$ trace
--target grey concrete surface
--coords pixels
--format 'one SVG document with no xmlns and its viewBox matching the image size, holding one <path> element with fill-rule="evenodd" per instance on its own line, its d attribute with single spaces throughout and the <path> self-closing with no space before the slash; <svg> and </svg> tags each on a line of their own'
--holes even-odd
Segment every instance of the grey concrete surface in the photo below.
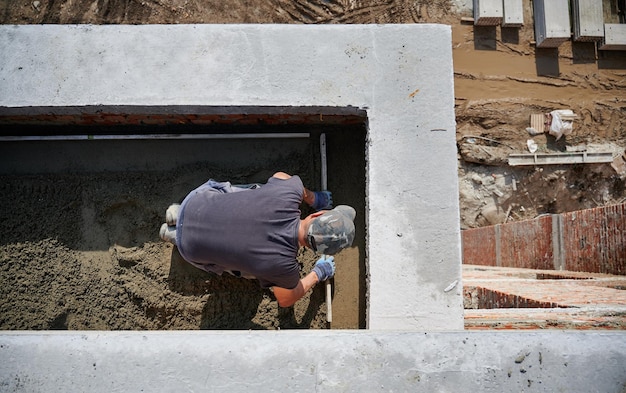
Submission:
<svg viewBox="0 0 626 393">
<path fill-rule="evenodd" d="M 188 332 L 0 332 L 0 391 L 33 392 L 78 392 L 315 391 L 348 391 L 505 392 L 510 391 L 623 392 L 626 372 L 626 337 L 625 333 L 579 332 L 539 332 L 509 333 L 446 331 L 463 329 L 463 320 L 453 86 L 450 26 L 429 25 L 356 26 L 232 25 L 165 26 L 0 26 L 0 115 L 33 113 L 77 113 L 99 109 L 131 111 L 144 109 L 213 110 L 236 113 L 238 107 L 327 109 L 357 108 L 367 112 L 367 251 L 369 264 L 368 331 Z"/>
<path fill-rule="evenodd" d="M 143 25 L 139 26 L 43 25 L 0 26 L 0 116 L 29 113 L 79 113 L 83 110 L 127 111 L 131 108 L 218 108 L 233 113 L 237 107 L 291 108 L 295 111 L 319 107 L 340 112 L 352 107 L 367 112 L 367 205 L 368 310 L 367 325 L 372 329 L 458 330 L 463 328 L 459 216 L 451 36 L 451 26 L 424 24 L 406 25 Z"/>
<path fill-rule="evenodd" d="M 224 332 L 209 331 L 205 332 L 136 332 L 4 333 L 0 336 L 0 392 L 245 392 L 359 392 L 585 392 L 622 393 L 626 385 L 626 334 L 594 332 L 502 332 L 444 332 L 434 333 L 414 332 L 320 331 Z"/>
</svg>

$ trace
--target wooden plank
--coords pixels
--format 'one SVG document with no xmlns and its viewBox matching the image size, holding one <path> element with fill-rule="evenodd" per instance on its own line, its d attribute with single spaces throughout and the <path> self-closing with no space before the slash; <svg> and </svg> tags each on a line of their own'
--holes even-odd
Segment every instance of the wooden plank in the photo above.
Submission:
<svg viewBox="0 0 626 393">
<path fill-rule="evenodd" d="M 533 3 L 535 32 L 536 46 L 543 48 L 555 48 L 559 46 L 564 42 L 570 39 L 571 34 L 571 30 L 569 14 L 569 4 L 568 0 L 536 0 Z"/>
<path fill-rule="evenodd" d="M 534 129 L 535 131 L 539 133 L 543 133 L 547 131 L 546 124 L 546 119 L 545 114 L 541 113 L 537 114 L 531 114 L 530 121 L 530 127 Z"/>
</svg>

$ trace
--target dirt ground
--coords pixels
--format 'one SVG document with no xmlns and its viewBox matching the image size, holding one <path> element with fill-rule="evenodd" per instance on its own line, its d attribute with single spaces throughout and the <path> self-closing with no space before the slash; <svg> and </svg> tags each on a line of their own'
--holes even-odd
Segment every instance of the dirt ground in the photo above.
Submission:
<svg viewBox="0 0 626 393">
<path fill-rule="evenodd" d="M 280 308 L 271 290 L 261 288 L 256 280 L 239 279 L 227 274 L 220 276 L 199 270 L 183 260 L 175 247 L 158 239 L 158 231 L 165 218 L 165 209 L 173 202 L 179 202 L 192 190 L 210 178 L 230 181 L 234 184 L 264 183 L 276 171 L 298 174 L 310 189 L 319 189 L 319 149 L 317 127 L 299 130 L 312 133 L 310 138 L 293 140 L 254 139 L 246 142 L 211 140 L 104 141 L 3 142 L 0 150 L 28 168 L 25 173 L 0 175 L 0 194 L 12 202 L 0 208 L 0 227 L 4 237 L 0 243 L 0 329 L 142 330 L 245 329 L 328 329 L 325 285 L 318 285 L 291 308 Z M 328 126 L 323 128 L 327 141 L 328 168 L 334 175 L 327 182 L 337 202 L 351 205 L 358 211 L 355 224 L 359 229 L 353 247 L 336 256 L 337 272 L 333 285 L 335 317 L 332 328 L 363 327 L 364 313 L 362 309 L 364 258 L 360 250 L 364 249 L 364 174 L 357 173 L 344 163 L 337 169 L 338 161 L 346 159 L 364 170 L 364 127 L 356 126 L 348 132 L 339 132 Z M 317 257 L 312 251 L 302 249 L 298 256 L 302 276 L 310 272 Z M 125 131 L 114 127 L 97 131 L 107 133 Z M 313 211 L 307 206 L 301 205 L 303 217 Z M 110 157 L 99 165 L 97 156 Z M 238 131 L 253 131 L 240 125 Z M 268 129 L 254 126 L 257 133 Z M 185 157 L 177 157 L 179 151 L 185 151 Z M 128 157 L 129 153 L 143 158 Z M 38 157 L 30 162 L 28 156 Z"/>
<path fill-rule="evenodd" d="M 212 23 L 445 23 L 452 27 L 461 217 L 462 229 L 531 218 L 543 215 L 626 202 L 626 172 L 617 165 L 601 164 L 513 167 L 506 164 L 509 153 L 528 153 L 527 140 L 534 139 L 539 153 L 570 151 L 611 151 L 618 165 L 626 142 L 626 52 L 599 51 L 593 43 L 564 43 L 557 49 L 535 49 L 531 1 L 525 0 L 525 26 L 518 28 L 478 27 L 461 18 L 471 16 L 471 10 L 450 0 L 241 0 L 237 1 L 193 0 L 0 0 L 0 22 L 4 24 L 79 23 L 110 24 Z M 154 222 L 161 220 L 161 206 L 167 198 L 156 189 L 160 176 L 144 172 L 136 177 L 132 174 L 105 174 L 3 178 L 0 187 L 5 200 L 17 201 L 15 206 L 4 206 L 0 211 L 3 238 L 0 258 L 0 329 L 243 329 L 326 328 L 323 291 L 315 291 L 292 309 L 279 309 L 271 293 L 250 282 L 229 277 L 216 278 L 191 268 L 177 258 L 176 251 L 154 239 Z M 531 113 L 546 113 L 558 109 L 571 109 L 577 116 L 572 133 L 557 141 L 549 134 L 530 135 L 527 130 Z M 90 239 L 70 222 L 93 222 L 95 238 Z M 612 1 L 604 0 L 605 21 L 615 23 L 618 17 Z M 305 272 L 309 270 L 312 256 L 304 253 L 300 257 Z M 238 292 L 251 293 L 243 302 L 229 295 Z M 218 175 L 231 175 L 222 169 L 204 168 Z M 76 189 L 83 190 L 79 201 L 72 197 Z M 55 209 L 45 208 L 52 201 Z"/>
</svg>

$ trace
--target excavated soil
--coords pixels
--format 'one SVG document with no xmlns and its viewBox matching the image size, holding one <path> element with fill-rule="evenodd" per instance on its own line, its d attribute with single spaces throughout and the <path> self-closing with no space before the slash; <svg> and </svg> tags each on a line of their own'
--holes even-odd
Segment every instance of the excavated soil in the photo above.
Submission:
<svg viewBox="0 0 626 393">
<path fill-rule="evenodd" d="M 193 188 L 191 180 L 209 173 L 217 179 L 244 179 L 226 170 L 200 165 L 165 172 L 102 173 L 1 176 L 2 194 L 11 204 L 0 210 L 3 238 L 0 255 L 0 329 L 236 329 L 325 328 L 326 324 L 324 291 L 320 288 L 310 293 L 292 308 L 280 309 L 271 291 L 260 288 L 257 282 L 233 277 L 229 275 L 219 276 L 196 269 L 182 260 L 174 246 L 158 240 L 158 230 L 173 191 L 163 184 L 175 185 L 175 189 Z M 311 271 L 316 256 L 310 251 L 302 250 L 298 257 L 303 273 Z"/>
<path fill-rule="evenodd" d="M 182 260 L 174 246 L 158 241 L 158 229 L 173 190 L 163 184 L 175 184 L 177 189 L 193 188 L 191 181 L 183 181 L 209 173 L 218 180 L 238 177 L 222 169 L 198 165 L 168 172 L 102 173 L 14 176 L 2 176 L 2 195 L 13 202 L 0 210 L 3 238 L 0 254 L 0 329 L 238 329 L 321 328 L 326 326 L 323 290 L 313 291 L 291 309 L 280 309 L 270 290 L 262 290 L 256 282 L 225 275 L 218 276 L 198 270 Z M 312 252 L 302 251 L 298 257 L 304 273 L 310 271 L 315 258 Z"/>
<path fill-rule="evenodd" d="M 565 43 L 556 49 L 535 48 L 531 0 L 524 0 L 525 24 L 521 28 L 479 27 L 462 18 L 471 17 L 471 1 L 458 0 L 322 0 L 201 1 L 197 0 L 96 0 L 90 1 L 52 0 L 19 1 L 0 0 L 0 23 L 8 24 L 75 23 L 111 24 L 192 23 L 445 23 L 452 27 L 461 217 L 461 229 L 533 218 L 546 213 L 557 213 L 626 202 L 626 174 L 623 153 L 626 142 L 626 52 L 599 51 L 594 43 Z M 3 238 L 0 251 L 0 329 L 75 329 L 326 328 L 323 290 L 319 288 L 291 309 L 279 309 L 271 293 L 250 282 L 229 277 L 217 277 L 194 269 L 180 260 L 172 246 L 155 241 L 156 231 L 172 195 L 162 193 L 163 173 L 98 173 L 92 174 L 19 177 L 2 176 L 0 188 L 5 202 L 0 211 Z M 535 141 L 540 153 L 572 151 L 612 152 L 615 163 L 513 167 L 506 162 L 510 153 L 528 153 L 528 139 Z M 532 113 L 546 113 L 558 109 L 571 109 L 577 116 L 572 133 L 558 140 L 548 134 L 530 135 L 526 129 Z M 618 23 L 615 2 L 603 0 L 606 23 Z M 217 168 L 203 168 L 197 172 L 226 178 L 233 173 Z M 305 273 L 310 268 L 311 256 L 304 252 L 300 257 Z M 178 187 L 181 192 L 196 185 L 189 182 Z M 87 231 L 76 223 L 88 223 L 91 230 Z M 182 173 L 166 173 L 171 179 Z"/>
</svg>

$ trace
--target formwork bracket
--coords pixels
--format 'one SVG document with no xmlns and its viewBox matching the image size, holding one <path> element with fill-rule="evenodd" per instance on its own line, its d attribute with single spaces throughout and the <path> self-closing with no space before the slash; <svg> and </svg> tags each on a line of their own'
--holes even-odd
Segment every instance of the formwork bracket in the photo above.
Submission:
<svg viewBox="0 0 626 393">
<path fill-rule="evenodd" d="M 518 154 L 510 154 L 508 160 L 509 166 L 536 165 L 563 164 L 577 164 L 582 163 L 586 164 L 593 163 L 611 163 L 613 160 L 613 152 L 569 152 L 567 153 L 550 153 Z"/>
</svg>

